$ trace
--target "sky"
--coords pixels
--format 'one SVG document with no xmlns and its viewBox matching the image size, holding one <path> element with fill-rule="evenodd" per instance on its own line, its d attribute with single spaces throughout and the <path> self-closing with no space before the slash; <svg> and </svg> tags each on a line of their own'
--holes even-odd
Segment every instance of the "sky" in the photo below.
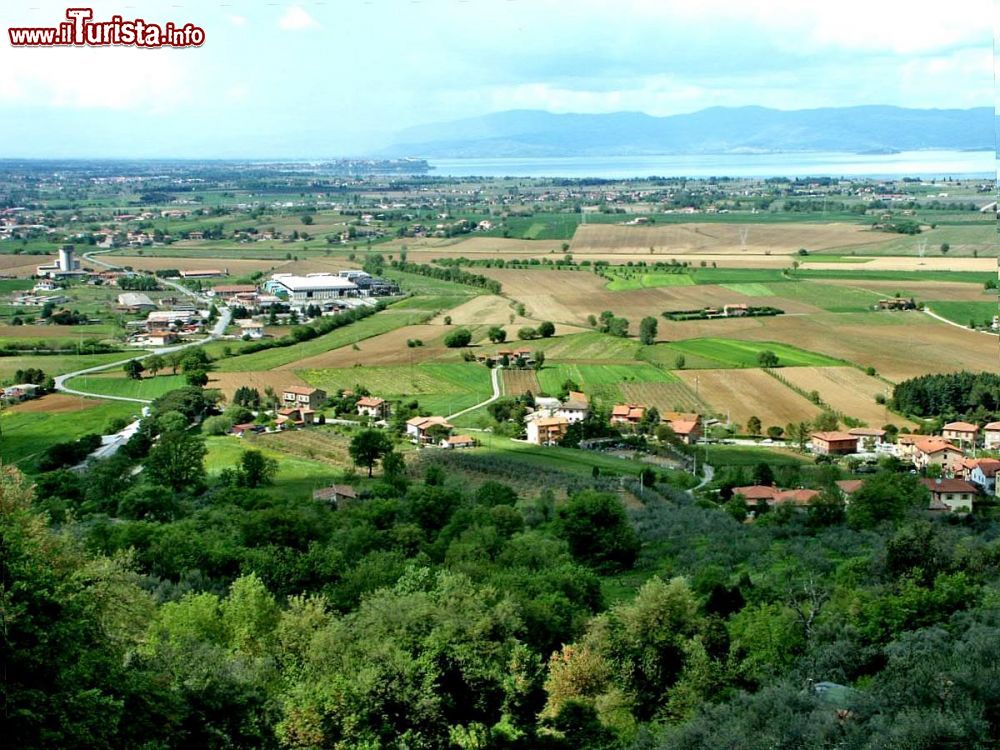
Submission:
<svg viewBox="0 0 1000 750">
<path fill-rule="evenodd" d="M 40 0 L 4 0 L 0 14 L 0 157 L 327 158 L 373 154 L 406 127 L 514 109 L 585 113 L 638 111 L 660 116 L 692 112 L 711 106 L 757 105 L 783 109 L 880 104 L 925 108 L 962 108 L 994 105 L 992 0 L 925 2 L 890 0 L 757 0 L 341 0 L 289 2 L 278 0 L 93 0 L 95 21 L 118 15 L 154 22 L 193 23 L 205 29 L 206 41 L 199 48 L 12 48 L 7 27 L 52 26 L 65 19 L 66 4 Z"/>
</svg>

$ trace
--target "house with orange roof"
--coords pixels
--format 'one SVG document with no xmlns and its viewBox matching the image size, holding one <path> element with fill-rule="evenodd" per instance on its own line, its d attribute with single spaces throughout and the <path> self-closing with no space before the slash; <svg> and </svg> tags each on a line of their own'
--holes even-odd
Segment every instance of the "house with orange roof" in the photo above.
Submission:
<svg viewBox="0 0 1000 750">
<path fill-rule="evenodd" d="M 984 441 L 984 447 L 988 450 L 1000 450 L 1000 421 L 987 423 L 983 429 Z"/>
<path fill-rule="evenodd" d="M 610 421 L 611 425 L 628 426 L 636 426 L 641 422 L 645 415 L 646 407 L 633 404 L 620 404 L 614 406 L 611 414 Z"/>
<path fill-rule="evenodd" d="M 740 495 L 750 504 L 759 504 L 763 502 L 770 506 L 788 504 L 800 507 L 805 507 L 816 497 L 820 494 L 817 490 L 800 488 L 796 489 L 781 489 L 775 486 L 757 485 L 734 487 L 732 491 L 734 496 Z"/>
<path fill-rule="evenodd" d="M 376 419 L 383 419 L 387 417 L 388 413 L 388 404 L 384 399 L 371 396 L 366 396 L 358 399 L 356 403 L 356 407 L 358 415 Z"/>
<path fill-rule="evenodd" d="M 952 512 L 971 512 L 977 491 L 975 486 L 962 479 L 932 478 L 925 478 L 920 481 L 926 486 L 931 494 L 932 509 L 935 504 L 945 506 Z"/>
<path fill-rule="evenodd" d="M 558 444 L 566 434 L 570 423 L 565 417 L 557 416 L 551 416 L 531 415 L 526 422 L 527 441 L 539 445 L 551 445 Z"/>
<path fill-rule="evenodd" d="M 282 396 L 282 401 L 286 407 L 303 407 L 315 410 L 321 408 L 327 397 L 326 392 L 322 389 L 306 386 L 299 386 L 288 386 L 283 389 Z"/>
<path fill-rule="evenodd" d="M 939 466 L 945 473 L 953 475 L 961 471 L 964 454 L 960 448 L 942 438 L 936 437 L 927 437 L 914 444 L 912 460 L 914 465 L 917 469 L 925 469 L 929 466 Z"/>
<path fill-rule="evenodd" d="M 822 431 L 811 434 L 810 446 L 813 453 L 823 455 L 849 455 L 857 452 L 859 438 L 847 432 L 835 431 Z"/>
<path fill-rule="evenodd" d="M 277 410 L 276 422 L 279 428 L 286 428 L 296 426 L 303 426 L 313 424 L 316 418 L 316 411 L 307 407 L 290 407 Z"/>
<path fill-rule="evenodd" d="M 475 440 L 471 437 L 467 435 L 455 435 L 442 439 L 441 443 L 441 447 L 447 449 L 470 448 L 475 446 Z"/>
<path fill-rule="evenodd" d="M 971 459 L 967 458 L 962 463 L 961 478 L 979 487 L 987 494 L 995 494 L 997 487 L 997 476 L 1000 471 L 1000 459 L 988 458 Z"/>
<path fill-rule="evenodd" d="M 945 424 L 942 429 L 942 436 L 945 440 L 962 445 L 975 446 L 977 442 L 979 430 L 978 426 L 967 422 L 958 421 Z"/>
<path fill-rule="evenodd" d="M 439 426 L 450 432 L 454 428 L 444 417 L 436 416 L 429 416 L 425 417 L 414 417 L 408 420 L 406 429 L 407 435 L 419 444 L 427 444 L 435 441 L 428 433 L 432 427 Z"/>
</svg>

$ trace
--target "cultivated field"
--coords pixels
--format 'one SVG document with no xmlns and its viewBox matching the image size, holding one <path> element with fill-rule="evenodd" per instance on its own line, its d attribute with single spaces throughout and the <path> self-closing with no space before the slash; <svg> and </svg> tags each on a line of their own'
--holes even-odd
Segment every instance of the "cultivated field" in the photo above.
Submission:
<svg viewBox="0 0 1000 750">
<path fill-rule="evenodd" d="M 567 380 L 571 380 L 581 387 L 588 396 L 595 396 L 606 402 L 620 402 L 624 398 L 621 388 L 626 383 L 643 383 L 674 382 L 675 378 L 670 373 L 646 363 L 637 362 L 632 364 L 547 364 L 538 373 L 539 382 L 544 393 L 548 395 L 556 395 Z"/>
<path fill-rule="evenodd" d="M 675 382 L 645 383 L 624 383 L 620 386 L 623 397 L 626 401 L 646 406 L 656 407 L 661 413 L 672 411 L 694 412 L 703 413 L 707 412 L 707 406 L 701 399 L 697 398 L 692 390 L 682 381 Z"/>
<path fill-rule="evenodd" d="M 670 324 L 668 337 L 676 340 L 710 336 L 722 336 L 735 339 L 780 342 L 792 345 L 808 345 L 810 350 L 865 367 L 874 366 L 879 374 L 895 382 L 927 373 L 966 370 L 995 371 L 998 363 L 996 338 L 937 322 L 921 312 L 860 313 L 828 313 L 806 316 L 778 316 L 773 318 L 735 319 L 725 326 L 726 321 L 691 321 Z M 661 336 L 666 332 L 661 324 Z"/>
<path fill-rule="evenodd" d="M 288 262 L 282 260 L 234 259 L 224 259 L 209 257 L 152 257 L 129 255 L 109 254 L 99 257 L 109 263 L 132 267 L 133 269 L 151 271 L 166 269 L 195 270 L 217 269 L 228 272 L 230 276 L 240 276 L 259 271 L 265 272 L 278 271 Z"/>
<path fill-rule="evenodd" d="M 574 254 L 587 255 L 591 253 L 648 253 L 650 246 L 659 252 L 682 255 L 691 253 L 763 255 L 767 253 L 778 255 L 795 253 L 801 248 L 807 248 L 810 252 L 877 243 L 880 238 L 865 226 L 839 223 L 827 224 L 779 224 L 692 223 L 637 226 L 591 224 L 577 227 L 570 249 Z"/>
<path fill-rule="evenodd" d="M 529 392 L 536 396 L 542 391 L 535 371 L 531 370 L 510 370 L 504 369 L 502 373 L 503 391 L 506 396 L 518 396 Z"/>
<path fill-rule="evenodd" d="M 32 276 L 36 271 L 37 266 L 54 262 L 58 257 L 54 255 L 28 255 L 0 254 L 0 273 L 18 276 Z"/>
<path fill-rule="evenodd" d="M 996 301 L 996 292 L 985 292 L 981 284 L 957 282 L 869 280 L 859 279 L 826 279 L 816 283 L 838 287 L 859 288 L 876 292 L 880 298 L 891 297 L 898 293 L 904 297 L 913 297 L 920 301 L 930 299 L 964 301 Z"/>
<path fill-rule="evenodd" d="M 85 392 L 147 400 L 152 400 L 169 391 L 184 387 L 187 384 L 183 375 L 160 374 L 155 377 L 146 377 L 134 380 L 126 377 L 121 370 L 113 370 L 103 373 L 81 376 L 67 381 L 68 387 Z"/>
<path fill-rule="evenodd" d="M 819 408 L 760 369 L 739 369 L 735 370 L 712 370 L 682 371 L 675 373 L 704 401 L 723 419 L 729 418 L 743 427 L 751 416 L 757 416 L 765 427 L 775 425 L 783 427 L 790 422 L 810 421 L 820 414 Z"/>
<path fill-rule="evenodd" d="M 426 325 L 406 326 L 362 340 L 353 345 L 344 346 L 281 365 L 281 369 L 314 369 L 362 366 L 397 365 L 422 362 L 448 356 L 457 357 L 457 351 L 444 346 L 443 338 L 450 330 L 442 326 Z M 423 346 L 410 348 L 407 343 L 410 339 L 423 341 Z"/>
<path fill-rule="evenodd" d="M 997 257 L 959 258 L 938 256 L 916 257 L 887 257 L 873 257 L 862 265 L 851 264 L 852 270 L 871 271 L 948 271 L 971 272 L 997 272 Z M 801 267 L 807 270 L 843 270 L 843 263 L 813 262 L 806 260 Z"/>
<path fill-rule="evenodd" d="M 809 392 L 814 390 L 818 392 L 823 400 L 835 410 L 849 416 L 863 420 L 870 426 L 880 427 L 891 422 L 901 427 L 915 427 L 914 423 L 890 412 L 884 407 L 875 402 L 876 394 L 891 395 L 891 389 L 883 382 L 852 367 L 803 367 L 782 369 L 779 374 L 797 387 Z"/>
<path fill-rule="evenodd" d="M 9 414 L 22 414 L 35 413 L 56 414 L 75 413 L 100 406 L 101 402 L 97 400 L 60 393 L 51 393 L 44 396 L 7 407 L 4 411 Z"/>
<path fill-rule="evenodd" d="M 612 336 L 594 331 L 587 331 L 582 333 L 556 337 L 532 343 L 532 348 L 544 351 L 547 360 L 571 361 L 576 363 L 625 362 L 634 362 L 641 345 L 634 339 L 626 339 Z"/>
<path fill-rule="evenodd" d="M 231 398 L 236 389 L 242 386 L 246 386 L 257 389 L 262 395 L 268 386 L 274 389 L 279 395 L 284 387 L 295 385 L 304 385 L 308 384 L 295 373 L 289 370 L 221 372 L 214 371 L 209 373 L 209 381 L 207 387 L 221 390 L 227 399 Z"/>
<path fill-rule="evenodd" d="M 748 367 L 758 367 L 758 356 L 766 350 L 778 356 L 778 367 L 816 366 L 825 365 L 835 366 L 841 363 L 822 354 L 801 349 L 797 347 L 772 341 L 760 342 L 719 338 L 703 338 L 673 342 L 671 348 L 685 356 L 692 355 L 698 358 L 715 362 L 720 366 L 739 368 Z"/>
<path fill-rule="evenodd" d="M 454 325 L 500 324 L 513 327 L 509 334 L 515 334 L 518 327 L 536 325 L 538 321 L 516 315 L 510 300 L 494 295 L 481 295 L 441 313 L 433 322 L 443 325 L 443 320 L 446 315 L 450 317 Z"/>
</svg>

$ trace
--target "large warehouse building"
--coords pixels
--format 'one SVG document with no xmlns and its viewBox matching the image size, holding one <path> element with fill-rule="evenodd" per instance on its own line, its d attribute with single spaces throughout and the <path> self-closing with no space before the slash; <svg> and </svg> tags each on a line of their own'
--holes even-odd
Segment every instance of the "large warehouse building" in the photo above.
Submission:
<svg viewBox="0 0 1000 750">
<path fill-rule="evenodd" d="M 289 302 L 306 303 L 312 301 L 354 296 L 358 294 L 358 286 L 346 278 L 328 273 L 316 273 L 303 276 L 291 274 L 275 274 L 264 284 L 264 288 L 270 293 L 280 295 L 287 295 Z"/>
</svg>

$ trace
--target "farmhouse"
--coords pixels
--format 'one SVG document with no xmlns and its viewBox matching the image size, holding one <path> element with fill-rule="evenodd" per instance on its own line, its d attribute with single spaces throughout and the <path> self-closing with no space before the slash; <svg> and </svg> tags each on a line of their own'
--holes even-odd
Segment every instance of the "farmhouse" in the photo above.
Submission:
<svg viewBox="0 0 1000 750">
<path fill-rule="evenodd" d="M 357 412 L 359 416 L 366 416 L 375 419 L 383 419 L 388 416 L 388 404 L 384 399 L 376 397 L 367 396 L 359 399 L 356 404 Z"/>
<path fill-rule="evenodd" d="M 441 447 L 447 449 L 470 448 L 475 446 L 475 441 L 469 435 L 456 435 L 442 439 L 441 443 Z"/>
<path fill-rule="evenodd" d="M 536 415 L 531 415 L 526 423 L 527 441 L 539 445 L 553 445 L 559 443 L 565 435 L 569 426 L 569 422 L 566 418 L 557 416 L 548 417 Z"/>
<path fill-rule="evenodd" d="M 853 428 L 847 431 L 851 435 L 857 438 L 859 447 L 866 451 L 871 451 L 875 450 L 885 442 L 886 431 L 878 428 Z"/>
<path fill-rule="evenodd" d="M 987 450 L 993 450 L 1000 449 L 1000 422 L 992 422 L 985 425 L 983 432 L 984 436 L 984 445 Z"/>
<path fill-rule="evenodd" d="M 847 432 L 827 431 L 812 433 L 811 438 L 811 449 L 813 453 L 824 455 L 849 455 L 857 452 L 858 438 Z"/>
<path fill-rule="evenodd" d="M 611 425 L 627 425 L 634 426 L 639 424 L 645 416 L 646 407 L 633 404 L 620 404 L 614 406 L 611 414 L 610 421 Z"/>
<path fill-rule="evenodd" d="M 589 403 L 584 393 L 571 391 L 564 402 L 560 403 L 555 409 L 554 416 L 561 417 L 567 420 L 570 424 L 581 421 L 589 415 Z"/>
<path fill-rule="evenodd" d="M 1000 460 L 989 458 L 981 459 L 965 459 L 962 464 L 962 478 L 977 486 L 987 494 L 995 494 L 997 474 L 1000 469 Z"/>
<path fill-rule="evenodd" d="M 912 461 L 916 468 L 924 469 L 932 465 L 939 466 L 950 475 L 960 471 L 964 457 L 962 450 L 951 443 L 941 438 L 931 437 L 919 441 L 913 445 Z"/>
<path fill-rule="evenodd" d="M 756 504 L 765 503 L 772 506 L 774 505 L 789 504 L 797 506 L 807 506 L 820 492 L 809 489 L 781 489 L 775 486 L 752 485 L 741 487 L 734 487 L 732 491 L 734 495 L 742 496 L 749 504 Z"/>
<path fill-rule="evenodd" d="M 878 309 L 885 310 L 909 310 L 916 309 L 916 303 L 912 298 L 908 299 L 900 298 L 890 298 L 888 299 L 881 299 L 878 303 Z"/>
<path fill-rule="evenodd" d="M 727 304 L 723 306 L 723 315 L 726 317 L 739 317 L 748 315 L 748 305 L 744 303 L 738 303 L 736 304 Z"/>
<path fill-rule="evenodd" d="M 434 442 L 434 438 L 427 433 L 435 426 L 442 428 L 446 431 L 450 431 L 454 428 L 444 417 L 436 416 L 429 416 L 427 417 L 415 417 L 408 420 L 406 429 L 407 435 L 414 439 L 414 441 L 423 444 Z"/>
<path fill-rule="evenodd" d="M 286 295 L 291 302 L 301 303 L 317 300 L 357 296 L 358 288 L 356 284 L 347 279 L 340 276 L 328 273 L 317 273 L 304 276 L 289 274 L 275 274 L 264 285 L 265 290 L 274 294 Z"/>
<path fill-rule="evenodd" d="M 279 427 L 298 426 L 313 424 L 316 420 L 316 410 L 306 407 L 289 407 L 280 409 L 277 414 L 276 421 Z"/>
<path fill-rule="evenodd" d="M 284 388 L 282 395 L 282 401 L 286 406 L 295 406 L 315 410 L 320 408 L 326 400 L 327 396 L 326 392 L 321 389 L 305 386 L 289 386 Z"/>
<path fill-rule="evenodd" d="M 336 507 L 340 502 L 356 500 L 358 496 L 354 488 L 349 485 L 341 484 L 337 484 L 324 488 L 318 489 L 313 492 L 313 499 L 317 501 L 327 502 Z"/>
<path fill-rule="evenodd" d="M 975 446 L 977 440 L 979 429 L 976 425 L 966 422 L 959 421 L 945 424 L 942 429 L 942 437 L 946 440 L 968 445 Z"/>
<path fill-rule="evenodd" d="M 951 512 L 971 512 L 974 500 L 977 493 L 976 487 L 962 479 L 939 479 L 925 478 L 920 481 L 931 492 L 931 503 L 945 505 Z"/>
<path fill-rule="evenodd" d="M 240 329 L 240 336 L 245 337 L 249 339 L 256 340 L 263 338 L 264 334 L 264 325 L 260 322 L 248 319 L 235 320 L 236 324 Z"/>
<path fill-rule="evenodd" d="M 227 276 L 229 271 L 222 269 L 188 269 L 179 271 L 180 277 L 186 279 L 202 279 Z"/>
<path fill-rule="evenodd" d="M 36 396 L 39 389 L 39 385 L 28 383 L 24 383 L 8 386 L 3 388 L 2 393 L 3 398 L 12 401 L 21 401 L 33 398 Z"/>
<path fill-rule="evenodd" d="M 671 412 L 662 412 L 661 417 L 661 422 L 668 425 L 682 442 L 689 445 L 695 444 L 702 435 L 701 416 L 697 413 Z"/>
</svg>

